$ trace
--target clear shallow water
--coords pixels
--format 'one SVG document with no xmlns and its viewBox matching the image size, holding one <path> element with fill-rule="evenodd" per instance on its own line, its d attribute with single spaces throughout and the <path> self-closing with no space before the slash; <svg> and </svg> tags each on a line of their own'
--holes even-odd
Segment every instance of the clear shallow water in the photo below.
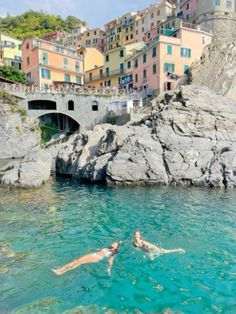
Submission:
<svg viewBox="0 0 236 314">
<path fill-rule="evenodd" d="M 229 192 L 208 190 L 146 187 L 132 188 L 110 188 L 99 186 L 79 186 L 69 181 L 59 180 L 52 186 L 35 191 L 14 191 L 0 190 L 0 313 L 137 313 L 160 312 L 166 309 L 171 313 L 236 313 L 236 199 L 236 191 Z M 153 261 L 133 247 L 129 242 L 122 243 L 119 253 L 115 259 L 111 276 L 106 272 L 107 260 L 96 264 L 84 265 L 59 277 L 54 275 L 50 269 L 61 265 L 82 254 L 107 246 L 116 239 L 124 240 L 129 239 L 135 229 L 141 229 L 145 238 L 165 248 L 174 248 L 181 247 L 186 250 L 186 254 L 169 254 L 160 256 Z"/>
</svg>

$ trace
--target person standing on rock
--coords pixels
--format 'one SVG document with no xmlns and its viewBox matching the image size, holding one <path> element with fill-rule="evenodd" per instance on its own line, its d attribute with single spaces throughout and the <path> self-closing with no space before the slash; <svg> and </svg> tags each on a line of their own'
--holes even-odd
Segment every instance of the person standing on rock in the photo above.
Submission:
<svg viewBox="0 0 236 314">
<path fill-rule="evenodd" d="M 158 247 L 155 245 L 145 240 L 141 237 L 141 235 L 140 231 L 135 231 L 133 234 L 133 242 L 134 246 L 140 249 L 141 249 L 149 254 L 152 259 L 155 255 L 159 255 L 169 253 L 185 253 L 185 252 L 182 248 L 174 249 L 165 249 Z"/>
<path fill-rule="evenodd" d="M 61 275 L 68 271 L 78 267 L 84 264 L 91 263 L 96 263 L 104 259 L 104 258 L 108 258 L 108 265 L 109 263 L 108 270 L 109 275 L 111 272 L 111 268 L 113 264 L 114 258 L 118 251 L 119 247 L 119 242 L 117 241 L 113 243 L 110 247 L 101 249 L 94 253 L 89 253 L 80 257 L 79 257 L 65 265 L 59 268 L 53 269 L 51 270 L 57 275 Z"/>
</svg>

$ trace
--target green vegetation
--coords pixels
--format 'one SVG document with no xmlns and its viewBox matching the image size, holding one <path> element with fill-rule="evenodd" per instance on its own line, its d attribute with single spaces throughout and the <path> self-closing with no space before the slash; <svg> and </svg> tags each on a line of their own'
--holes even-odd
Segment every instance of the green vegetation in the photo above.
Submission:
<svg viewBox="0 0 236 314">
<path fill-rule="evenodd" d="M 25 83 L 26 79 L 25 80 L 25 76 L 23 72 L 19 70 L 14 67 L 3 65 L 4 66 L 0 66 L 0 76 L 20 83 Z"/>
<path fill-rule="evenodd" d="M 47 143 L 52 137 L 53 136 L 59 132 L 57 127 L 52 123 L 46 123 L 42 125 L 40 125 L 41 133 L 41 144 L 43 144 L 43 145 Z"/>
<path fill-rule="evenodd" d="M 20 39 L 24 38 L 28 36 L 40 36 L 44 34 L 58 29 L 62 29 L 68 32 L 75 26 L 84 25 L 85 22 L 73 16 L 69 16 L 65 19 L 63 19 L 59 16 L 46 13 L 42 11 L 37 12 L 37 11 L 30 10 L 20 15 L 14 16 L 8 15 L 4 18 L 0 18 L 0 32 L 8 33 L 14 35 Z"/>
<path fill-rule="evenodd" d="M 22 129 L 19 125 L 15 125 L 17 126 L 15 127 L 17 131 L 17 132 L 21 134 L 22 133 Z"/>
<path fill-rule="evenodd" d="M 5 104 L 5 103 L 10 105 L 11 109 L 12 112 L 18 111 L 16 110 L 20 108 L 16 107 L 18 106 L 18 103 L 17 98 L 10 94 L 6 91 L 2 89 L 0 89 L 0 102 L 4 104 Z"/>
</svg>

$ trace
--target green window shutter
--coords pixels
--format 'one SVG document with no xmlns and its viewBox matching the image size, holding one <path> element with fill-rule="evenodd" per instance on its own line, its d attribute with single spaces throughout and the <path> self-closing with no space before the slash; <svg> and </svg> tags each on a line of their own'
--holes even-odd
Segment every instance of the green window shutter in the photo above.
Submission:
<svg viewBox="0 0 236 314">
<path fill-rule="evenodd" d="M 166 45 L 166 53 L 170 55 L 172 54 L 172 45 Z"/>
<path fill-rule="evenodd" d="M 184 49 L 182 48 L 181 47 L 180 52 L 181 57 L 183 57 L 184 53 Z"/>
<path fill-rule="evenodd" d="M 168 63 L 164 63 L 164 73 L 168 72 Z"/>
<path fill-rule="evenodd" d="M 191 55 L 191 49 L 188 49 L 187 54 L 187 55 L 190 59 Z"/>
<path fill-rule="evenodd" d="M 171 73 L 174 73 L 175 71 L 175 64 L 171 64 Z"/>
</svg>

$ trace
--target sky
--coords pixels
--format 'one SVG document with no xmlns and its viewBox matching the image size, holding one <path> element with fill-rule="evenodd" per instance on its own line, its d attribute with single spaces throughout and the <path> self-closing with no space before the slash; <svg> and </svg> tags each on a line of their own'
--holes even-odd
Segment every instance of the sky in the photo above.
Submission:
<svg viewBox="0 0 236 314">
<path fill-rule="evenodd" d="M 56 14 L 65 17 L 69 15 L 73 15 L 86 21 L 89 27 L 101 27 L 107 22 L 113 18 L 121 15 L 129 11 L 136 11 L 139 9 L 144 8 L 148 5 L 157 1 L 153 0 L 18 0 L 0 0 L 0 16 L 3 17 L 8 13 L 11 15 L 16 15 L 24 12 L 29 9 L 36 10 L 41 10 Z"/>
</svg>

